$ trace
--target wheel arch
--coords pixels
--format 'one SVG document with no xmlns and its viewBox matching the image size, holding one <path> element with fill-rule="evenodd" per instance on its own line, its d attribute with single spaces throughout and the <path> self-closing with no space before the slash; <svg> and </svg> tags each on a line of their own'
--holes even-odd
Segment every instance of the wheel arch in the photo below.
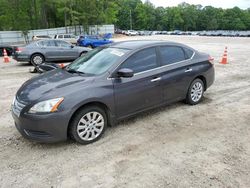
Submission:
<svg viewBox="0 0 250 188">
<path fill-rule="evenodd" d="M 97 106 L 101 108 L 105 111 L 107 117 L 108 125 L 108 126 L 112 126 L 113 122 L 112 124 L 111 113 L 111 112 L 107 105 L 105 103 L 98 101 L 91 101 L 93 102 L 88 102 L 82 105 L 75 110 L 71 116 L 69 121 L 68 123 L 67 134 L 69 137 L 69 131 L 70 125 L 74 117 L 77 113 L 78 112 L 84 108 L 88 107 L 89 106 Z"/>
<path fill-rule="evenodd" d="M 81 55 L 84 54 L 88 53 L 88 51 L 87 50 L 83 50 L 82 52 L 81 50 L 79 57 L 83 56 Z"/>
<path fill-rule="evenodd" d="M 204 91 L 206 91 L 207 87 L 207 82 L 206 78 L 202 75 L 200 75 L 196 77 L 192 80 L 191 84 L 196 78 L 197 80 L 197 78 L 203 81 L 204 87 Z"/>
</svg>

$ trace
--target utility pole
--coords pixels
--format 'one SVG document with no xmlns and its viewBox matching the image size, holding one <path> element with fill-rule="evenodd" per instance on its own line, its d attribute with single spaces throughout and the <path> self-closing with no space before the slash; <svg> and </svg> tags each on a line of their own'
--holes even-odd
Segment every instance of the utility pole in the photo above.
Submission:
<svg viewBox="0 0 250 188">
<path fill-rule="evenodd" d="M 132 30 L 132 19 L 131 8 L 130 11 L 130 30 Z"/>
<path fill-rule="evenodd" d="M 66 3 L 65 1 L 64 12 L 64 24 L 66 31 L 66 33 L 68 33 L 67 26 L 67 18 L 66 7 Z"/>
</svg>

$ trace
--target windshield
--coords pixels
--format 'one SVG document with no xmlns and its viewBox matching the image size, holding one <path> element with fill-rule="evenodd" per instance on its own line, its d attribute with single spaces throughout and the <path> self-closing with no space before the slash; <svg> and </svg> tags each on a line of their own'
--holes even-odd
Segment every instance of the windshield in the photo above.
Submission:
<svg viewBox="0 0 250 188">
<path fill-rule="evenodd" d="M 72 63 L 68 66 L 67 66 L 66 70 L 71 70 L 88 74 L 98 75 L 103 73 L 107 71 L 110 67 L 116 63 L 118 59 L 122 57 L 123 55 L 129 51 L 130 50 L 125 49 L 113 48 L 97 48 L 95 49 L 90 51 L 85 55 L 79 58 Z"/>
</svg>

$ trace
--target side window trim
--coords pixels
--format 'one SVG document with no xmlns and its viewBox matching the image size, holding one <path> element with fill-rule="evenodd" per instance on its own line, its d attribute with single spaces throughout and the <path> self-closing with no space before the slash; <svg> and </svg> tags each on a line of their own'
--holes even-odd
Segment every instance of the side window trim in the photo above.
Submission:
<svg viewBox="0 0 250 188">
<path fill-rule="evenodd" d="M 138 75 L 149 72 L 155 70 L 156 70 L 167 67 L 173 66 L 177 64 L 182 63 L 189 60 L 193 59 L 193 58 L 195 55 L 196 54 L 195 51 L 191 50 L 193 51 L 193 55 L 188 59 L 187 59 L 177 62 L 167 65 L 162 64 L 161 60 L 160 51 L 159 52 L 159 56 L 160 66 L 159 64 L 157 68 L 156 66 L 156 68 L 145 71 L 144 71 L 137 73 L 134 74 L 135 76 Z M 156 48 L 160 49 L 161 46 L 156 46 Z"/>
<path fill-rule="evenodd" d="M 196 52 L 193 50 L 192 49 L 193 53 L 193 54 L 191 58 L 183 60 L 184 61 L 180 61 L 169 65 L 163 65 L 161 61 L 160 52 L 160 48 L 161 46 L 165 46 L 167 45 L 163 45 L 159 46 L 154 46 L 154 47 L 156 50 L 156 55 L 158 56 L 157 59 L 157 67 L 152 69 L 136 73 L 133 75 L 135 76 L 146 73 L 152 71 L 167 67 L 176 65 L 177 64 L 182 63 L 189 60 L 193 59 L 194 55 L 195 57 Z M 142 50 L 144 49 L 142 49 L 140 50 L 139 50 L 135 52 L 121 62 L 115 69 L 113 73 L 117 72 L 120 68 L 123 63 L 130 57 L 134 54 Z M 110 76 L 106 79 L 112 79 L 112 76 Z"/>
</svg>

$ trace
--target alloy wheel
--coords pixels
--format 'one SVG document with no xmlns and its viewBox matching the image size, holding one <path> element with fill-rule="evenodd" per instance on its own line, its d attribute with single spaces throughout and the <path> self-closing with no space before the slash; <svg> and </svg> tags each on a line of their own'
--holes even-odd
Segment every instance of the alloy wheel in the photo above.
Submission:
<svg viewBox="0 0 250 188">
<path fill-rule="evenodd" d="M 39 65 L 43 63 L 43 58 L 39 55 L 37 55 L 33 57 L 32 60 L 34 64 Z"/>
<path fill-rule="evenodd" d="M 98 137 L 102 132 L 104 128 L 104 124 L 105 124 L 104 118 L 101 113 L 94 111 L 93 111 L 86 113 L 79 121 L 77 127 L 77 133 L 81 140 L 86 141 L 91 141 Z"/>
<path fill-rule="evenodd" d="M 198 102 L 201 98 L 203 93 L 203 86 L 200 82 L 196 82 L 193 86 L 191 90 L 191 98 L 194 102 Z"/>
</svg>

